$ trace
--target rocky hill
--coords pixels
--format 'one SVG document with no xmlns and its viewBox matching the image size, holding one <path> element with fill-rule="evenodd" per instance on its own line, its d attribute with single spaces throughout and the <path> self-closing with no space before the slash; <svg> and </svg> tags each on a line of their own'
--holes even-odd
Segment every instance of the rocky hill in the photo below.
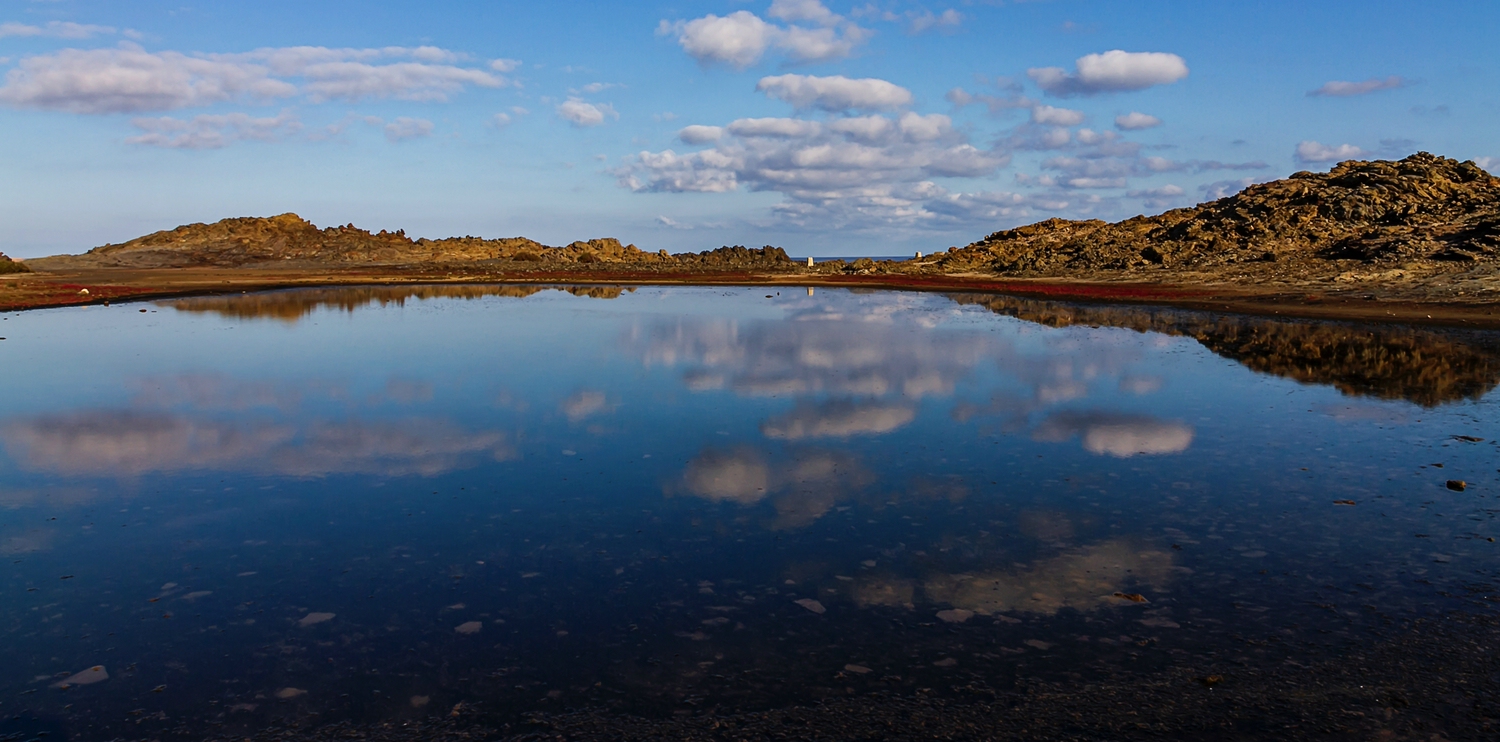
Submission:
<svg viewBox="0 0 1500 742">
<path fill-rule="evenodd" d="M 1113 223 L 1055 219 L 995 233 L 966 247 L 932 257 L 923 266 L 937 272 L 985 271 L 1016 275 L 1069 276 L 1107 271 L 1153 272 L 1172 271 L 1220 272 L 1244 267 L 1261 274 L 1301 274 L 1343 271 L 1357 265 L 1395 267 L 1436 263 L 1470 264 L 1500 261 L 1500 180 L 1473 164 L 1421 153 L 1396 161 L 1346 161 L 1325 174 L 1300 172 L 1285 179 L 1249 187 L 1236 195 L 1195 206 Z"/>
<path fill-rule="evenodd" d="M 0 274 L 21 273 L 30 272 L 30 269 L 24 264 L 11 259 L 3 253 L 0 253 Z"/>
<path fill-rule="evenodd" d="M 665 252 L 647 252 L 609 237 L 575 242 L 563 247 L 551 247 L 523 237 L 488 239 L 470 236 L 440 239 L 409 239 L 403 231 L 374 233 L 349 225 L 321 229 L 293 213 L 270 217 L 231 218 L 210 224 L 191 224 L 137 238 L 121 244 L 104 245 L 79 256 L 57 256 L 29 261 L 37 269 L 101 268 L 266 267 L 289 268 L 327 266 L 500 265 L 513 269 L 530 270 L 620 266 L 642 269 L 689 266 L 699 269 L 775 268 L 794 265 L 781 248 L 726 247 L 710 251 L 673 256 Z"/>
</svg>

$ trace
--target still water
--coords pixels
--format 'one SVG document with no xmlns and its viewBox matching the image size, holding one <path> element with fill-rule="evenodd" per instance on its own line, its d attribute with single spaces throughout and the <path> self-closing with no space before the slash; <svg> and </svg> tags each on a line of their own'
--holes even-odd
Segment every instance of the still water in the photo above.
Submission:
<svg viewBox="0 0 1500 742">
<path fill-rule="evenodd" d="M 652 716 L 773 707 L 890 689 L 1002 688 L 1031 677 L 1087 678 L 1185 668 L 1208 675 L 1259 662 L 1308 661 L 1364 645 L 1392 622 L 1456 611 L 1493 611 L 1500 550 L 1496 383 L 1500 378 L 1500 338 L 1486 334 L 1247 319 L 1181 311 L 1084 307 L 987 296 L 762 288 L 566 289 L 454 286 L 293 291 L 11 314 L 0 327 L 0 721 L 76 739 L 142 738 L 254 729 L 278 720 L 361 721 L 416 718 L 475 703 L 500 716 L 585 707 Z"/>
</svg>

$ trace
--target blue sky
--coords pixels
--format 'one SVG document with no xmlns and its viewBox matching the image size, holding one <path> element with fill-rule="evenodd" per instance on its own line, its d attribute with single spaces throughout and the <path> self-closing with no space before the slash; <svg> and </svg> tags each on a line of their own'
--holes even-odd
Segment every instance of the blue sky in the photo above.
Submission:
<svg viewBox="0 0 1500 742">
<path fill-rule="evenodd" d="M 700 250 L 727 244 L 778 244 L 799 255 L 895 254 L 967 243 L 992 231 L 1051 217 L 1116 219 L 1191 204 L 1303 169 L 1327 169 L 1337 159 L 1403 156 L 1419 149 L 1500 167 L 1500 4 L 1489 2 L 940 2 L 776 0 L 659 3 L 382 1 L 183 4 L 179 1 L 0 0 L 0 251 L 20 257 L 79 251 L 185 223 L 294 211 L 322 226 L 347 223 L 429 237 L 525 235 L 551 244 L 612 235 L 647 249 Z"/>
</svg>

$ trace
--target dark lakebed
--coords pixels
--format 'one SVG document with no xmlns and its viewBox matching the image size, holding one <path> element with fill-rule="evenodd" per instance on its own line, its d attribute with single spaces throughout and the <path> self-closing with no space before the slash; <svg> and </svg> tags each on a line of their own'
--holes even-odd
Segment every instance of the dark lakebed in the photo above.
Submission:
<svg viewBox="0 0 1500 742">
<path fill-rule="evenodd" d="M 0 740 L 220 739 L 1492 739 L 1500 736 L 1500 524 L 1499 333 L 1263 319 L 1164 309 L 1071 305 L 994 296 L 798 289 L 431 286 L 300 290 L 7 314 L 0 329 Z"/>
</svg>

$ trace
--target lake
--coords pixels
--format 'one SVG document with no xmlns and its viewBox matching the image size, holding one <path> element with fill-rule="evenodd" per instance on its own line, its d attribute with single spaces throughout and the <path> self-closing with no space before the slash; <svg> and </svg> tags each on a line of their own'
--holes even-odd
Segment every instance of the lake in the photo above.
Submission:
<svg viewBox="0 0 1500 742">
<path fill-rule="evenodd" d="M 1236 678 L 1333 662 L 1446 615 L 1493 616 L 1497 604 L 1500 334 L 1251 318 L 1164 309 L 1075 305 L 993 296 L 812 289 L 429 286 L 300 290 L 4 314 L 0 328 L 0 739 L 94 739 L 230 736 L 272 725 L 414 723 L 478 708 L 494 726 L 578 710 L 657 720 L 748 713 L 842 699 L 930 697 L 953 703 L 1050 686 L 1178 679 L 1194 692 L 1231 691 Z"/>
</svg>

